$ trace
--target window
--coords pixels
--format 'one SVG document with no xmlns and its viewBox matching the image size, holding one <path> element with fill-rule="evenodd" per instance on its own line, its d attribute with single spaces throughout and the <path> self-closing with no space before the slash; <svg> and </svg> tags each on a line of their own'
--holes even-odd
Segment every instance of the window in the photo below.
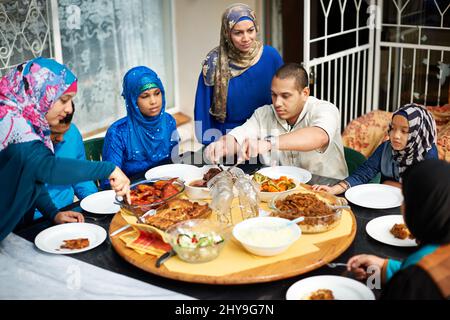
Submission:
<svg viewBox="0 0 450 320">
<path fill-rule="evenodd" d="M 171 17 L 171 1 L 157 0 L 142 0 L 114 1 L 98 0 L 94 1 L 78 0 L 58 0 L 58 6 L 63 60 L 75 73 L 79 80 L 78 93 L 75 99 L 76 109 L 74 121 L 83 133 L 91 132 L 97 129 L 108 126 L 117 119 L 126 115 L 126 109 L 122 95 L 122 80 L 124 75 L 129 68 L 140 65 L 145 65 L 155 70 L 161 78 L 166 90 L 166 110 L 174 105 Z"/>
<path fill-rule="evenodd" d="M 56 44 L 61 45 L 63 62 L 71 68 L 79 79 L 78 92 L 75 98 L 76 109 L 74 120 L 82 133 L 88 133 L 108 126 L 116 120 L 126 115 L 126 109 L 122 96 L 122 79 L 127 70 L 134 66 L 145 65 L 156 71 L 161 78 L 166 90 L 166 110 L 174 107 L 174 80 L 172 42 L 172 1 L 162 0 L 28 0 L 16 1 L 8 0 L 0 2 L 0 75 L 4 74 L 11 68 L 22 62 L 38 56 L 54 57 L 54 34 L 52 29 L 52 7 L 58 7 L 58 20 L 53 20 L 59 23 L 60 38 L 55 37 Z"/>
</svg>

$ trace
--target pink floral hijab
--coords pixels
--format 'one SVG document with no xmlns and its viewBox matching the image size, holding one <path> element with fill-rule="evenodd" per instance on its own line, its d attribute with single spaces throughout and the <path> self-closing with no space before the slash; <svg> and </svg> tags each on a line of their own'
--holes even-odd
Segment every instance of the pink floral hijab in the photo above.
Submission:
<svg viewBox="0 0 450 320">
<path fill-rule="evenodd" d="M 50 128 L 45 116 L 55 101 L 65 93 L 76 91 L 77 80 L 74 74 L 65 66 L 51 59 L 39 57 L 24 63 L 7 73 L 0 81 L 0 152 L 5 149 L 11 144 L 15 144 L 27 142 L 35 140 L 41 140 L 49 149 L 53 151 L 53 146 L 50 139 Z"/>
</svg>

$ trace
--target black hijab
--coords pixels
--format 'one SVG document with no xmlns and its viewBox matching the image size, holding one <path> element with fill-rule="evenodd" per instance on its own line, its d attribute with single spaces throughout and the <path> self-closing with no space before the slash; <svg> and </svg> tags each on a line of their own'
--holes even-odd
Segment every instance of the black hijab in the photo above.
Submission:
<svg viewBox="0 0 450 320">
<path fill-rule="evenodd" d="M 421 244 L 437 244 L 441 245 L 450 243 L 450 164 L 444 161 L 432 159 L 420 162 L 412 166 L 405 172 L 403 184 L 403 189 L 405 208 L 405 222 L 411 232 Z"/>
</svg>

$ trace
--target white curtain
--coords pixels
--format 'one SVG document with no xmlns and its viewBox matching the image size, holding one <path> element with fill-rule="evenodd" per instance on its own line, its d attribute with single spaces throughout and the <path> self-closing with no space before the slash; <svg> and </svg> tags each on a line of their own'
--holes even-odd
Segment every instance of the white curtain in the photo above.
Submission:
<svg viewBox="0 0 450 320">
<path fill-rule="evenodd" d="M 129 68 L 140 65 L 146 65 L 158 73 L 165 87 L 166 93 L 166 109 L 173 105 L 173 71 L 170 0 L 116 0 L 112 1 L 104 0 L 58 0 L 60 29 L 64 63 L 74 71 L 78 78 L 78 93 L 75 99 L 76 108 L 74 120 L 82 133 L 86 133 L 109 125 L 116 120 L 126 115 L 126 111 L 123 98 L 121 97 L 123 76 Z"/>
</svg>

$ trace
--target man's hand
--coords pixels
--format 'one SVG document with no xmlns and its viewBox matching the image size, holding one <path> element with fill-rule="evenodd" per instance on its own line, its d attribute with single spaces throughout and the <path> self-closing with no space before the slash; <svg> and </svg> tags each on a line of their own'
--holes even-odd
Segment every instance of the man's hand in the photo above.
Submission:
<svg viewBox="0 0 450 320">
<path fill-rule="evenodd" d="M 131 203 L 130 194 L 130 181 L 128 178 L 122 171 L 119 167 L 116 167 L 109 177 L 110 184 L 112 189 L 115 191 L 118 196 L 126 197 L 128 203 Z"/>
<path fill-rule="evenodd" d="M 221 137 L 218 141 L 212 143 L 206 148 L 204 152 L 206 159 L 210 160 L 211 162 L 215 164 L 219 163 L 224 156 L 231 155 L 235 154 L 239 148 L 239 145 L 234 137 L 230 135 L 226 135 Z"/>
<path fill-rule="evenodd" d="M 248 159 L 256 157 L 260 154 L 264 154 L 271 150 L 271 143 L 268 141 L 264 140 L 260 140 L 251 138 L 248 138 L 244 140 L 242 148 L 242 153 L 245 159 L 246 160 L 250 160 Z"/>
<path fill-rule="evenodd" d="M 57 224 L 69 223 L 76 222 L 83 223 L 84 221 L 84 217 L 81 213 L 73 211 L 62 211 L 55 215 L 54 222 Z"/>
</svg>

